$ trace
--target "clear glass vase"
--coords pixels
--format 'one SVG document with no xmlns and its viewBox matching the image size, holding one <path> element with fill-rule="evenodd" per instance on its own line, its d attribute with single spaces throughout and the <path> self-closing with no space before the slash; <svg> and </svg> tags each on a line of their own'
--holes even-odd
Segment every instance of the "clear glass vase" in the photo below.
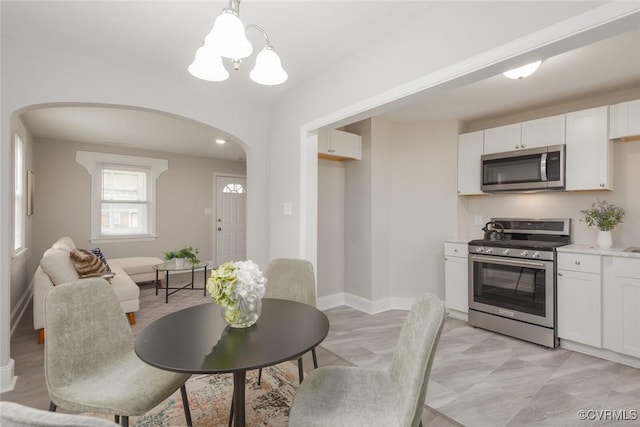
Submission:
<svg viewBox="0 0 640 427">
<path fill-rule="evenodd" d="M 222 307 L 222 317 L 229 326 L 236 328 L 246 328 L 251 326 L 256 323 L 261 313 L 262 304 L 261 303 L 261 299 L 256 293 L 249 293 L 243 297 L 239 297 L 236 304 L 228 307 Z"/>
</svg>

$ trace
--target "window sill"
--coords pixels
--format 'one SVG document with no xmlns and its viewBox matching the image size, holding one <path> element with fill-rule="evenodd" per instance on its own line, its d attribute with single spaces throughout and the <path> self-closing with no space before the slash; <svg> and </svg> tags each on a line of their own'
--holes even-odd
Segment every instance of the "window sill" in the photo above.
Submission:
<svg viewBox="0 0 640 427">
<path fill-rule="evenodd" d="M 91 244 L 108 243 L 136 242 L 141 242 L 157 240 L 158 236 L 156 235 L 145 235 L 143 236 L 119 236 L 97 237 L 93 237 L 89 240 Z"/>
<path fill-rule="evenodd" d="M 27 253 L 28 252 L 28 248 L 22 248 L 17 251 L 11 256 L 12 259 L 16 259 L 21 257 Z"/>
</svg>

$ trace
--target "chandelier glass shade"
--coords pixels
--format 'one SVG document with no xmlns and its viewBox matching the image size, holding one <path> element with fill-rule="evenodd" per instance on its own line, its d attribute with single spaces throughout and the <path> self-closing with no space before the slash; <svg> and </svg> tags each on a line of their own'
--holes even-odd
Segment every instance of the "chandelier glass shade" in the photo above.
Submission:
<svg viewBox="0 0 640 427">
<path fill-rule="evenodd" d="M 245 27 L 239 16 L 239 8 L 240 0 L 230 0 L 229 7 L 225 8 L 215 21 L 212 29 L 206 37 L 203 44 L 197 51 L 194 60 L 187 70 L 194 76 L 207 81 L 224 81 L 230 76 L 223 63 L 223 58 L 231 59 L 235 70 L 239 69 L 242 59 L 249 57 L 253 53 L 253 48 L 246 36 L 246 31 L 250 28 L 258 30 L 266 40 L 262 49 L 256 57 L 255 65 L 249 75 L 254 82 L 264 85 L 276 85 L 287 81 L 288 75 L 281 65 L 281 60 L 271 45 L 265 31 L 257 25 L 249 25 Z"/>
</svg>

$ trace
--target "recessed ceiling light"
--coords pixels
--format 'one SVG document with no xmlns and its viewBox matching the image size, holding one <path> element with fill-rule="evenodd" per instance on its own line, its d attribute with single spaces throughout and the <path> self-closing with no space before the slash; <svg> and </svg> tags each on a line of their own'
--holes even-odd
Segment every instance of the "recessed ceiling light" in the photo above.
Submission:
<svg viewBox="0 0 640 427">
<path fill-rule="evenodd" d="M 521 67 L 509 70 L 503 73 L 503 75 L 511 79 L 521 79 L 529 76 L 535 72 L 541 64 L 542 60 L 537 61 Z"/>
<path fill-rule="evenodd" d="M 215 142 L 220 145 L 225 144 L 226 142 L 226 140 L 222 139 L 216 139 Z"/>
</svg>

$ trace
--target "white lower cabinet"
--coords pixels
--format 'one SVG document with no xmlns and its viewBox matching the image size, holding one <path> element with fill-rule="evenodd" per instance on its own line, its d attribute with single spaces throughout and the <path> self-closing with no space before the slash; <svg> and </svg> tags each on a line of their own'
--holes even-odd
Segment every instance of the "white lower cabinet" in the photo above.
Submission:
<svg viewBox="0 0 640 427">
<path fill-rule="evenodd" d="M 558 337 L 598 348 L 602 347 L 602 301 L 600 265 L 600 256 L 568 253 L 558 253 L 557 314 Z"/>
<path fill-rule="evenodd" d="M 451 242 L 445 242 L 444 246 L 445 262 L 445 304 L 447 308 L 459 312 L 464 313 L 468 313 L 468 247 L 467 243 Z"/>
<path fill-rule="evenodd" d="M 620 353 L 640 358 L 640 259 L 623 257 L 603 256 L 604 284 L 604 304 L 603 308 L 604 318 L 603 328 L 604 332 L 603 346 L 607 349 Z"/>
</svg>

